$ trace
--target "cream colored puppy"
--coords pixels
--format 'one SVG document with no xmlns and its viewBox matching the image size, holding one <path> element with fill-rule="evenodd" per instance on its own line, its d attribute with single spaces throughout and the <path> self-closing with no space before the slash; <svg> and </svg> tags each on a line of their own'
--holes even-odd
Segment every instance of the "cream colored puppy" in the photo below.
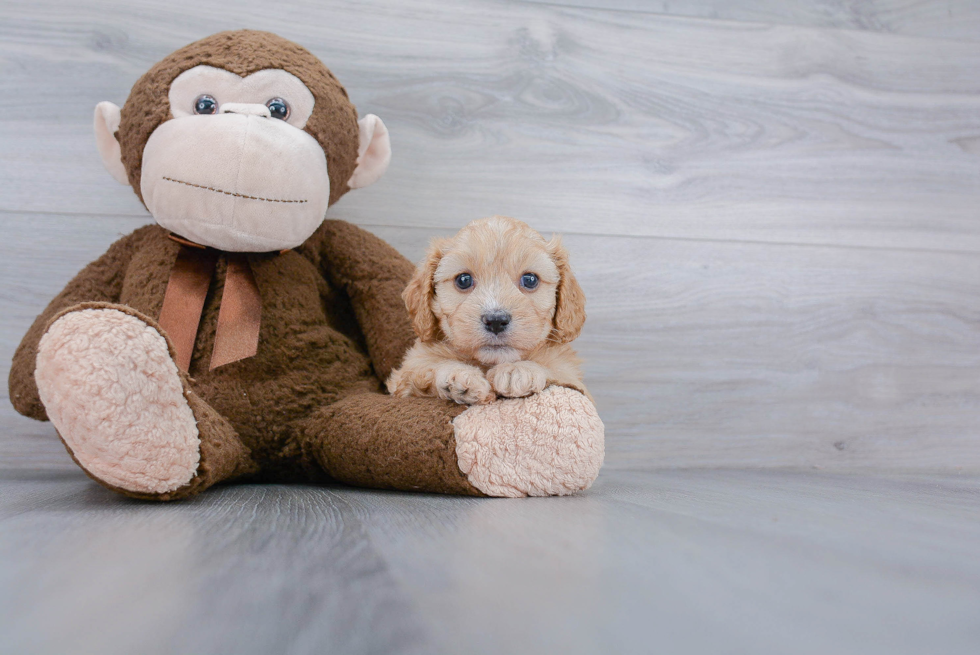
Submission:
<svg viewBox="0 0 980 655">
<path fill-rule="evenodd" d="M 496 216 L 472 222 L 451 239 L 435 239 L 403 294 L 418 340 L 406 355 L 401 367 L 392 373 L 386 384 L 390 393 L 399 396 L 436 396 L 463 404 L 485 404 L 499 397 L 521 397 L 536 393 L 553 384 L 574 388 L 586 393 L 576 354 L 568 344 L 579 335 L 585 319 L 585 296 L 569 267 L 567 254 L 558 237 L 548 241 L 524 223 L 511 218 Z"/>
</svg>

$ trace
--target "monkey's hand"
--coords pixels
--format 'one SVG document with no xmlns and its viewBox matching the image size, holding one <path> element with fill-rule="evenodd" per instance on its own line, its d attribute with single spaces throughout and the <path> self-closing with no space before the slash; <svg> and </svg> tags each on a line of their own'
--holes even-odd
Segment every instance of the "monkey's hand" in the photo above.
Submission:
<svg viewBox="0 0 980 655">
<path fill-rule="evenodd" d="M 454 401 L 460 404 L 485 404 L 494 400 L 495 396 L 490 384 L 481 370 L 475 367 L 457 362 L 446 362 L 437 366 L 435 373 L 435 384 L 437 393 L 440 398 Z"/>
<path fill-rule="evenodd" d="M 547 385 L 549 377 L 548 369 L 537 363 L 529 361 L 519 361 L 512 363 L 504 363 L 491 368 L 487 373 L 487 378 L 496 393 L 501 396 L 514 398 L 522 397 L 541 392 Z"/>
</svg>

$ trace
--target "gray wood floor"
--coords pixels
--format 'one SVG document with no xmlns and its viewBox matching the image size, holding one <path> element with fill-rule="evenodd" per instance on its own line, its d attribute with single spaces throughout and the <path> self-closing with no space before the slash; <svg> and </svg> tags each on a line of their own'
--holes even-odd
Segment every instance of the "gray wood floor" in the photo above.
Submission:
<svg viewBox="0 0 980 655">
<path fill-rule="evenodd" d="M 233 486 L 215 490 L 187 503 L 148 507 L 97 487 L 78 472 L 7 472 L 0 477 L 0 652 L 9 653 L 685 653 L 806 654 L 933 653 L 975 655 L 980 636 L 980 476 L 883 476 L 765 471 L 609 471 L 589 492 L 571 498 L 518 500 L 470 499 L 305 486 Z"/>
<path fill-rule="evenodd" d="M 972 2 L 649 2 L 617 0 L 602 11 L 571 2 L 462 1 L 258 2 L 221 3 L 6 0 L 0 9 L 0 250 L 0 367 L 38 311 L 76 271 L 120 235 L 149 220 L 132 192 L 112 181 L 98 161 L 91 132 L 91 107 L 104 98 L 122 104 L 132 83 L 151 64 L 180 45 L 220 29 L 248 26 L 271 29 L 308 46 L 338 73 L 362 112 L 379 113 L 391 128 L 395 154 L 391 170 L 377 185 L 346 197 L 329 212 L 370 228 L 416 259 L 431 235 L 451 233 L 473 218 L 496 213 L 515 215 L 542 230 L 564 232 L 590 301 L 590 319 L 578 346 L 608 431 L 609 466 L 768 466 L 980 470 L 980 5 Z M 8 467 L 69 466 L 49 428 L 16 417 L 2 401 L 0 456 Z"/>
<path fill-rule="evenodd" d="M 578 346 L 607 431 L 607 464 L 595 487 L 580 497 L 513 502 L 403 495 L 333 487 L 229 486 L 182 505 L 148 506 L 115 497 L 81 477 L 48 425 L 23 419 L 0 397 L 0 653 L 443 652 L 980 653 L 980 105 L 980 4 L 971 0 L 670 0 L 420 0 L 192 2 L 188 0 L 2 0 L 0 18 L 0 375 L 31 320 L 78 269 L 149 218 L 130 190 L 115 184 L 98 161 L 91 130 L 92 107 L 102 99 L 122 104 L 133 82 L 155 61 L 185 43 L 225 28 L 272 29 L 310 48 L 340 76 L 361 112 L 380 114 L 392 132 L 395 160 L 381 183 L 346 197 L 329 212 L 373 230 L 415 260 L 431 236 L 449 234 L 473 218 L 503 212 L 564 235 L 589 300 L 589 320 Z"/>
</svg>

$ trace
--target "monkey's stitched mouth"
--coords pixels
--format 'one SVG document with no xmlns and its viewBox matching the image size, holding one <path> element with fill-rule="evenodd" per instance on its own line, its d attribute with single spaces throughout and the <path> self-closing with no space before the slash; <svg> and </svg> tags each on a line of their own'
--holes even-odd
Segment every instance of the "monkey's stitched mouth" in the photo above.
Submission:
<svg viewBox="0 0 980 655">
<path fill-rule="evenodd" d="M 309 202 L 303 198 L 299 200 L 285 199 L 277 199 L 257 197 L 223 190 L 211 187 L 192 183 L 164 176 L 163 180 L 179 184 L 236 197 L 267 202 L 280 203 L 295 203 L 300 204 Z"/>
</svg>

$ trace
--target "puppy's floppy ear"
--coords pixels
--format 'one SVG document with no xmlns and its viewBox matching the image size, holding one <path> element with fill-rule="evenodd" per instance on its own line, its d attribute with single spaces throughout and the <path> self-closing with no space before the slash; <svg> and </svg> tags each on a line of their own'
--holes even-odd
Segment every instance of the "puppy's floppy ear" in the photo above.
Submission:
<svg viewBox="0 0 980 655">
<path fill-rule="evenodd" d="M 443 239 L 437 239 L 432 241 L 422 262 L 417 266 L 416 271 L 402 295 L 412 321 L 414 330 L 421 341 L 426 342 L 437 340 L 441 336 L 437 318 L 432 309 L 432 305 L 435 295 L 434 275 L 444 252 L 444 247 L 447 241 Z"/>
<path fill-rule="evenodd" d="M 556 307 L 553 321 L 554 325 L 551 335 L 552 341 L 562 344 L 570 342 L 579 336 L 586 318 L 585 307 L 585 295 L 570 268 L 568 253 L 562 244 L 560 236 L 555 235 L 547 246 L 552 259 L 557 267 L 560 277 L 556 291 Z"/>
</svg>

